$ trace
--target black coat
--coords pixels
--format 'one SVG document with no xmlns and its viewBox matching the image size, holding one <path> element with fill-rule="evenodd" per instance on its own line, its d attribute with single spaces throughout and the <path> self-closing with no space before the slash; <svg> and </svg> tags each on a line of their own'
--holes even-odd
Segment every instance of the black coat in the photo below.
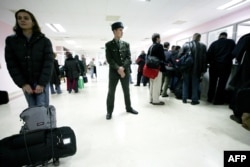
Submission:
<svg viewBox="0 0 250 167">
<path fill-rule="evenodd" d="M 52 74 L 50 82 L 51 84 L 60 85 L 60 73 L 58 61 L 55 59 L 54 58 L 53 69 Z"/>
<path fill-rule="evenodd" d="M 163 45 L 162 45 L 158 43 L 154 43 L 148 50 L 148 54 L 147 55 L 155 56 L 156 57 L 161 61 L 161 65 L 160 70 L 162 72 L 166 71 L 164 63 L 165 59 L 165 57 Z"/>
<path fill-rule="evenodd" d="M 80 68 L 77 61 L 71 56 L 67 58 L 65 62 L 64 68 L 65 68 L 66 77 L 70 79 L 77 79 L 79 76 L 81 72 Z"/>
<path fill-rule="evenodd" d="M 53 65 L 53 51 L 51 41 L 47 38 L 46 38 L 44 34 L 40 33 L 33 34 L 29 41 L 27 39 L 24 35 L 12 35 L 7 37 L 6 39 L 5 54 L 5 58 L 7 65 L 8 70 L 13 80 L 17 86 L 21 88 L 24 84 L 29 84 L 33 87 L 35 83 L 36 84 L 43 86 L 47 85 L 50 81 Z"/>
<path fill-rule="evenodd" d="M 230 64 L 231 66 L 232 62 L 232 60 L 234 57 L 232 54 L 232 52 L 235 46 L 235 42 L 231 39 L 221 38 L 211 44 L 208 50 L 207 54 L 207 58 L 208 64 L 215 63 Z"/>
<path fill-rule="evenodd" d="M 240 68 L 240 72 L 239 70 L 240 76 L 237 80 L 237 84 L 236 84 L 238 88 L 243 87 L 250 87 L 250 72 L 249 68 L 250 64 L 250 33 L 248 33 L 240 38 L 235 48 L 232 53 L 236 58 L 236 59 L 240 64 L 244 56 L 244 60 L 241 67 Z M 243 55 L 245 54 L 245 56 Z"/>
<path fill-rule="evenodd" d="M 180 55 L 182 55 L 188 51 L 191 51 L 191 55 L 193 58 L 193 65 L 190 71 L 186 71 L 189 72 L 191 72 L 192 75 L 199 77 L 204 73 L 207 71 L 207 66 L 206 49 L 206 45 L 197 41 L 192 41 L 190 42 L 186 42 L 183 46 L 179 54 Z"/>
</svg>

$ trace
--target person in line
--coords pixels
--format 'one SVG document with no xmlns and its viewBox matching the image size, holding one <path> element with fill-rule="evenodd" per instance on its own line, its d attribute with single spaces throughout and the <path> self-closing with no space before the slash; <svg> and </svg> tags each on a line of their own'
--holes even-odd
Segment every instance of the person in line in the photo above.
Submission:
<svg viewBox="0 0 250 167">
<path fill-rule="evenodd" d="M 143 72 L 143 68 L 145 64 L 145 61 L 146 55 L 145 51 L 141 51 L 141 53 L 136 60 L 136 64 L 138 64 L 137 75 L 137 81 L 135 85 L 136 86 L 140 86 L 140 84 L 142 80 Z M 146 86 L 146 84 L 143 80 L 143 86 Z"/>
<path fill-rule="evenodd" d="M 249 95 L 249 91 L 247 91 L 250 87 L 250 72 L 249 68 L 250 64 L 250 33 L 243 35 L 239 40 L 237 44 L 232 53 L 236 58 L 237 62 L 241 63 L 240 67 L 241 66 L 237 72 L 239 74 L 235 74 L 238 76 L 236 81 L 234 85 L 236 89 L 234 91 L 232 96 L 232 100 L 230 106 L 230 107 L 233 111 L 233 115 L 230 115 L 230 118 L 235 121 L 239 123 L 243 123 L 241 118 L 243 114 L 243 112 L 250 113 L 249 110 L 249 105 L 245 105 L 250 102 L 249 101 L 248 97 L 250 97 Z"/>
<path fill-rule="evenodd" d="M 116 22 L 111 25 L 111 26 L 114 36 L 113 40 L 110 41 L 105 44 L 106 53 L 106 57 L 107 61 L 109 64 L 109 82 L 108 86 L 107 105 L 107 112 L 106 119 L 109 120 L 112 118 L 113 108 L 114 110 L 115 93 L 118 82 L 120 80 L 123 91 L 125 102 L 126 108 L 126 112 L 134 114 L 138 114 L 138 112 L 131 107 L 130 92 L 129 88 L 130 66 L 132 62 L 131 59 L 131 55 L 129 43 L 125 42 L 126 41 L 121 41 L 121 39 L 123 35 L 123 30 L 124 26 L 123 26 L 122 22 Z"/>
<path fill-rule="evenodd" d="M 224 104 L 226 101 L 226 89 L 225 91 L 226 84 L 230 75 L 231 70 L 232 66 L 232 60 L 234 57 L 232 56 L 232 52 L 235 46 L 235 42 L 231 39 L 227 39 L 227 32 L 223 32 L 219 34 L 219 39 L 213 42 L 210 46 L 207 53 L 207 59 L 209 66 L 209 87 L 207 97 L 208 95 L 207 101 L 216 105 Z"/>
<path fill-rule="evenodd" d="M 12 79 L 18 87 L 22 88 L 29 107 L 42 105 L 48 107 L 49 105 L 49 85 L 53 67 L 53 51 L 51 42 L 41 31 L 38 23 L 34 15 L 30 12 L 24 9 L 20 9 L 15 13 L 15 17 L 16 23 L 13 29 L 16 35 L 11 35 L 6 38 L 5 54 L 5 58 L 7 65 L 8 70 Z"/>
<path fill-rule="evenodd" d="M 183 46 L 181 52 L 180 50 L 180 55 L 186 54 L 183 52 L 188 52 L 190 51 L 193 58 L 193 63 L 192 67 L 188 70 L 183 71 L 183 90 L 182 97 L 183 103 L 187 103 L 187 99 L 190 97 L 189 92 L 191 92 L 191 101 L 192 99 L 191 105 L 195 105 L 199 104 L 200 92 L 200 79 L 206 71 L 207 70 L 206 55 L 206 45 L 202 43 L 200 43 L 201 35 L 202 34 L 196 33 L 193 36 L 193 40 L 190 42 L 186 42 Z"/>
<path fill-rule="evenodd" d="M 79 66 L 78 63 L 79 62 L 76 62 L 72 55 L 72 53 L 68 52 L 66 52 L 66 56 L 65 65 L 64 65 L 67 81 L 67 89 L 69 93 L 71 93 L 73 89 L 76 92 L 74 93 L 78 93 L 78 82 L 79 76 L 81 71 Z"/>
<path fill-rule="evenodd" d="M 165 69 L 164 63 L 163 63 L 165 59 L 164 51 L 163 46 L 164 45 L 160 44 L 161 40 L 160 38 L 160 34 L 156 33 L 155 32 L 152 36 L 152 41 L 153 43 L 149 49 L 147 55 L 155 56 L 156 57 L 162 62 L 161 65 L 160 70 L 156 78 L 152 79 L 150 77 L 150 103 L 154 105 L 164 105 L 165 103 L 159 99 L 161 90 L 162 78 L 162 73 Z"/>
<path fill-rule="evenodd" d="M 60 85 L 60 73 L 58 61 L 56 59 L 56 55 L 57 57 L 56 53 L 52 54 L 54 55 L 54 59 L 53 68 L 52 75 L 50 80 L 50 84 L 51 94 L 56 94 L 54 93 L 60 94 L 62 93 Z M 54 87 L 55 84 L 55 89 Z"/>
<path fill-rule="evenodd" d="M 164 47 L 165 63 L 164 62 L 166 68 L 167 65 L 168 68 L 163 73 L 163 79 L 162 90 L 162 94 L 161 92 L 162 97 L 168 97 L 169 95 L 167 93 L 169 87 L 172 81 L 172 79 L 174 72 L 174 62 L 172 60 L 172 50 L 169 50 L 170 44 L 169 42 L 164 42 Z"/>
</svg>

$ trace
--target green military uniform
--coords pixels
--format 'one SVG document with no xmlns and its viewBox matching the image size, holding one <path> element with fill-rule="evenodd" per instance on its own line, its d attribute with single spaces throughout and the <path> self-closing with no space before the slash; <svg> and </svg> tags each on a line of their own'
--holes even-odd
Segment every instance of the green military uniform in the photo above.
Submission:
<svg viewBox="0 0 250 167">
<path fill-rule="evenodd" d="M 110 68 L 109 69 L 109 89 L 107 99 L 107 112 L 112 114 L 114 108 L 114 104 L 115 92 L 117 84 L 120 79 L 122 87 L 123 90 L 126 108 L 127 112 L 128 111 L 132 110 L 131 105 L 130 97 L 129 84 L 130 66 L 132 62 L 131 60 L 131 56 L 129 44 L 123 41 L 119 41 L 119 42 L 114 39 L 113 40 L 106 43 L 106 58 Z M 118 73 L 118 69 L 120 66 L 124 67 L 125 71 L 125 76 L 123 79 Z"/>
</svg>

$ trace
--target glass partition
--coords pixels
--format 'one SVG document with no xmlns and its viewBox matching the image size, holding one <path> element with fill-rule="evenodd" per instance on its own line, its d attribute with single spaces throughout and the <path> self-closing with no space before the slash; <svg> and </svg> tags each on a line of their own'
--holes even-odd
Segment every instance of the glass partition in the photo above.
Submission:
<svg viewBox="0 0 250 167">
<path fill-rule="evenodd" d="M 214 31 L 209 32 L 208 35 L 208 46 L 210 46 L 212 42 L 216 41 L 218 38 L 220 33 L 225 32 L 228 34 L 228 38 L 231 39 L 233 38 L 233 26 L 229 26 L 227 27 L 223 27 L 225 28 L 218 29 Z"/>
</svg>

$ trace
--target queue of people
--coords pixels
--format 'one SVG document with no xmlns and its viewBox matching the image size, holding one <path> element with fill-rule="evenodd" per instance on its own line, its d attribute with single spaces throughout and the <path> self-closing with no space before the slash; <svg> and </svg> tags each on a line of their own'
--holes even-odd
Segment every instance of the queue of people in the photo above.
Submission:
<svg viewBox="0 0 250 167">
<path fill-rule="evenodd" d="M 138 56 L 136 62 L 138 65 L 138 77 L 136 86 L 139 86 L 141 81 L 139 72 L 143 69 L 143 67 L 147 60 L 148 55 L 157 57 L 162 63 L 157 77 L 153 79 L 150 79 L 150 104 L 162 105 L 166 104 L 159 100 L 160 94 L 162 98 L 168 97 L 167 89 L 176 94 L 179 90 L 175 87 L 181 82 L 181 98 L 184 104 L 188 103 L 188 100 L 191 99 L 191 104 L 196 105 L 200 104 L 201 92 L 203 92 L 201 85 L 203 76 L 208 70 L 209 74 L 209 86 L 207 94 L 207 102 L 216 105 L 221 105 L 228 104 L 233 111 L 233 115 L 229 117 L 238 123 L 244 123 L 243 126 L 249 128 L 250 122 L 246 120 L 250 120 L 250 111 L 246 108 L 249 108 L 250 89 L 250 76 L 249 71 L 245 68 L 250 64 L 249 59 L 250 34 L 247 34 L 240 38 L 239 43 L 235 44 L 234 40 L 227 38 L 227 32 L 223 32 L 218 35 L 218 40 L 214 41 L 207 50 L 206 45 L 200 42 L 201 34 L 197 33 L 193 34 L 193 40 L 184 44 L 180 50 L 179 46 L 177 52 L 174 45 L 170 51 L 169 49 L 170 45 L 169 42 L 164 42 L 164 45 L 160 44 L 160 35 L 155 33 L 152 37 L 153 44 L 149 49 L 148 54 L 143 56 L 144 57 L 143 66 L 137 61 L 141 60 L 142 54 Z M 184 70 L 179 69 L 175 63 L 183 56 L 189 54 L 192 56 L 192 65 Z M 232 72 L 233 60 L 235 58 L 239 65 L 234 85 L 234 90 L 230 90 L 226 87 L 230 83 L 229 77 Z M 158 45 L 158 52 L 151 53 L 151 51 L 156 42 Z M 154 39 L 157 34 L 157 40 Z M 162 80 L 162 86 L 159 84 Z M 161 56 L 164 55 L 165 59 Z"/>
</svg>

